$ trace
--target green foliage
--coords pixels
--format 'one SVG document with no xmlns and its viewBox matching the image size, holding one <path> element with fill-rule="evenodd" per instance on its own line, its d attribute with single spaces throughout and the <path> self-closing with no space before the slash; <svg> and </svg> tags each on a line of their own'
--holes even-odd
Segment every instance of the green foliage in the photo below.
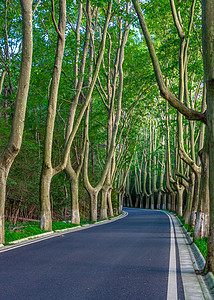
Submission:
<svg viewBox="0 0 214 300">
<path fill-rule="evenodd" d="M 46 232 L 44 231 L 42 231 L 39 226 L 40 226 L 40 223 L 38 222 L 30 222 L 22 223 L 24 222 L 19 222 L 15 225 L 13 225 L 7 222 L 5 222 L 5 242 L 7 243 L 16 240 L 31 236 L 35 235 Z"/>
<path fill-rule="evenodd" d="M 199 249 L 201 253 L 205 259 L 206 260 L 207 255 L 207 251 L 208 237 L 203 238 L 205 239 L 194 239 L 195 244 L 196 244 Z"/>
<path fill-rule="evenodd" d="M 69 228 L 72 228 L 78 226 L 78 225 L 66 222 L 52 222 L 52 229 L 53 231 L 58 230 Z"/>
<path fill-rule="evenodd" d="M 205 239 L 194 239 L 194 243 L 196 244 L 204 258 L 206 259 L 207 253 L 207 247 L 208 241 L 208 237 L 203 238 Z M 177 217 L 181 222 L 187 231 L 188 231 L 188 229 L 189 225 L 184 223 L 186 222 L 184 220 L 181 216 L 176 215 L 178 216 Z M 190 230 L 192 236 L 193 236 L 193 232 L 194 230 L 192 227 Z"/>
</svg>

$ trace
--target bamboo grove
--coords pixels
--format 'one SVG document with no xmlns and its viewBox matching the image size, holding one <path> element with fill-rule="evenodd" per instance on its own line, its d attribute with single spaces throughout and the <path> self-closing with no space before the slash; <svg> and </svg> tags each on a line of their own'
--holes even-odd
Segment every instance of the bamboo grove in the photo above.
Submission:
<svg viewBox="0 0 214 300">
<path fill-rule="evenodd" d="M 213 25 L 214 0 L 168 1 L 106 1 L 90 0 L 84 1 L 6 0 L 1 6 L 0 119 L 0 244 L 4 242 L 4 221 L 15 223 L 20 218 L 40 219 L 40 229 L 52 231 L 52 220 L 71 219 L 72 223 L 79 224 L 81 219 L 95 220 L 108 218 L 122 212 L 123 206 L 151 209 L 165 209 L 174 211 L 185 219 L 185 223 L 194 229 L 194 238 L 202 238 L 209 235 L 207 263 L 204 271 L 214 271 L 214 236 L 213 145 L 213 86 L 214 78 Z"/>
</svg>

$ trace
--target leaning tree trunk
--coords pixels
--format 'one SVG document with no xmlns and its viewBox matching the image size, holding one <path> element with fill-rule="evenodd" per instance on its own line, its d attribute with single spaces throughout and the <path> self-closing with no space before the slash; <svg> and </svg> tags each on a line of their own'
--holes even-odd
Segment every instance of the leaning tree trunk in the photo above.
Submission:
<svg viewBox="0 0 214 300">
<path fill-rule="evenodd" d="M 53 175 L 53 169 L 51 168 L 47 168 L 43 166 L 40 181 L 40 210 L 41 210 L 40 228 L 47 231 L 52 231 L 52 218 L 50 200 L 50 190 L 51 182 Z M 41 197 L 42 194 L 42 199 Z"/>
<path fill-rule="evenodd" d="M 114 215 L 113 209 L 111 196 L 112 190 L 112 188 L 109 188 L 107 194 L 107 200 L 109 211 L 109 216 L 111 217 L 115 216 Z"/>
<path fill-rule="evenodd" d="M 63 162 L 58 166 L 54 168 L 54 173 L 53 175 L 57 174 L 65 169 L 67 164 L 68 158 L 73 140 L 80 125 L 82 119 L 86 110 L 89 105 L 100 68 L 102 61 L 105 48 L 105 44 L 107 32 L 108 27 L 111 14 L 112 1 L 108 5 L 108 10 L 103 31 L 103 35 L 102 40 L 100 44 L 94 72 L 92 80 L 90 85 L 88 88 L 87 94 L 85 98 L 85 102 L 75 122 L 74 127 L 72 131 L 64 148 Z M 52 77 L 56 80 L 52 80 L 50 98 L 49 96 L 48 119 L 50 123 L 46 128 L 46 137 L 52 137 L 46 140 L 53 142 L 53 135 L 54 121 L 56 113 L 56 101 L 51 100 L 57 100 L 58 84 L 59 76 L 61 73 L 61 65 L 58 57 L 57 59 L 57 54 L 60 56 L 63 52 L 57 50 L 56 57 L 58 63 L 57 67 L 55 62 L 54 70 L 54 74 L 58 75 Z M 63 41 L 66 19 L 65 20 L 66 10 L 66 2 L 61 0 L 60 1 L 60 8 L 61 6 L 60 15 L 60 20 L 62 20 L 62 25 L 63 29 L 59 30 L 57 27 L 58 36 L 58 47 L 62 39 Z M 52 148 L 52 144 L 46 143 L 45 147 L 48 151 L 44 155 L 44 162 L 43 164 L 46 169 L 52 166 L 51 160 Z M 40 195 L 40 201 L 44 201 L 43 195 Z M 42 223 L 40 228 L 46 229 L 42 227 Z"/>
<path fill-rule="evenodd" d="M 56 174 L 52 166 L 52 149 L 54 128 L 56 113 L 59 84 L 61 75 L 62 64 L 64 53 L 65 40 L 66 18 L 66 1 L 60 0 L 59 3 L 60 8 L 59 23 L 59 27 L 60 28 L 56 27 L 56 31 L 58 35 L 57 47 L 52 77 L 48 108 L 47 121 L 46 125 L 45 142 L 44 150 L 43 165 L 40 180 L 40 201 L 41 217 L 40 228 L 43 230 L 51 231 L 52 229 L 51 204 L 50 206 L 50 190 L 52 177 Z M 55 20 L 53 15 L 54 7 L 52 7 L 52 11 L 53 19 Z"/>
<path fill-rule="evenodd" d="M 147 194 L 145 195 L 146 199 L 146 209 L 149 209 L 150 205 L 150 196 Z"/>
<path fill-rule="evenodd" d="M 183 196 L 184 188 L 185 187 L 181 186 L 179 188 L 178 186 L 177 193 L 177 204 L 176 211 L 179 216 L 182 216 L 183 214 Z"/>
<path fill-rule="evenodd" d="M 158 209 L 162 208 L 161 207 L 162 191 L 160 189 L 158 192 L 157 208 Z"/>
<path fill-rule="evenodd" d="M 208 151 L 209 153 L 208 144 L 208 133 L 207 129 L 205 134 L 205 126 L 206 125 L 202 124 L 201 129 L 199 141 L 199 146 L 198 159 L 200 159 L 201 163 L 201 175 L 200 182 L 199 201 L 196 218 L 194 230 L 194 238 L 203 238 L 207 236 L 208 236 L 209 232 L 209 156 Z M 205 84 L 204 89 L 202 107 L 202 111 L 205 111 L 207 107 L 206 106 L 206 86 Z"/>
<path fill-rule="evenodd" d="M 174 213 L 176 209 L 176 193 L 173 191 L 174 192 L 170 193 L 171 203 L 171 209 Z"/>
<path fill-rule="evenodd" d="M 162 209 L 164 209 L 165 211 L 166 207 L 166 192 L 164 192 L 163 196 L 163 200 Z"/>
<path fill-rule="evenodd" d="M 5 227 L 4 225 L 5 219 L 5 214 L 4 216 L 5 211 L 5 207 L 6 193 L 6 184 L 8 173 L 9 172 L 5 170 L 5 168 L 0 167 L 0 244 L 3 244 L 5 241 L 5 235 L 4 231 Z"/>
<path fill-rule="evenodd" d="M 195 174 L 192 172 L 191 174 L 190 172 L 189 188 L 188 186 L 187 194 L 187 198 L 186 205 L 184 211 L 184 216 L 185 224 L 189 224 L 190 220 L 192 204 L 193 199 L 194 191 Z"/>
<path fill-rule="evenodd" d="M 68 118 L 66 131 L 65 144 L 67 143 L 72 131 L 74 127 L 75 116 L 77 107 L 79 102 L 79 98 L 81 93 L 84 80 L 85 68 L 86 63 L 91 31 L 90 30 L 91 23 L 90 2 L 88 1 L 86 9 L 88 16 L 88 23 L 86 27 L 85 40 L 82 51 L 82 55 L 81 64 L 79 65 L 80 50 L 81 46 L 80 41 L 80 34 L 82 18 L 83 10 L 83 4 L 81 1 L 79 4 L 79 12 L 76 27 L 76 50 L 74 68 L 74 76 L 75 80 L 74 85 L 75 94 L 72 100 L 70 107 Z M 79 199 L 79 194 L 78 196 L 79 188 L 79 177 L 83 162 L 82 158 L 84 154 L 84 150 L 82 150 L 81 161 L 76 171 L 73 169 L 70 156 L 69 156 L 67 164 L 65 170 L 66 175 L 70 185 L 71 204 L 72 206 L 71 213 L 71 217 L 72 223 L 76 224 L 80 224 Z"/>
<path fill-rule="evenodd" d="M 70 185 L 71 192 L 72 206 L 72 211 L 71 216 L 73 225 L 74 224 L 80 224 L 80 220 L 79 203 L 79 176 L 74 176 L 77 174 L 72 174 L 72 179 Z"/>
<path fill-rule="evenodd" d="M 118 212 L 119 214 L 122 213 L 123 209 L 123 205 L 124 197 L 125 193 L 124 188 L 122 189 L 121 190 L 119 194 L 119 203 Z"/>
<path fill-rule="evenodd" d="M 196 217 L 198 206 L 199 200 L 200 184 L 201 178 L 201 174 L 197 174 L 199 173 L 195 174 L 195 183 L 193 197 L 191 212 L 189 223 L 189 230 L 195 226 Z"/>
<path fill-rule="evenodd" d="M 148 177 L 149 181 L 148 179 L 149 198 L 149 203 L 150 209 L 154 209 L 154 198 L 152 196 L 152 123 L 150 119 L 149 136 L 150 134 L 149 141 L 149 164 Z"/>
<path fill-rule="evenodd" d="M 98 191 L 94 189 L 94 190 L 89 192 L 90 198 L 90 220 L 94 222 L 97 222 L 97 201 Z"/>
<path fill-rule="evenodd" d="M 199 238 L 203 238 L 207 236 L 208 236 L 209 232 L 209 183 L 209 163 L 208 144 L 208 140 L 205 135 L 205 143 L 203 148 L 199 153 L 201 160 L 202 170 L 200 190 L 199 198 L 199 202 L 197 214 L 194 231 L 194 238 L 198 239 Z"/>
<path fill-rule="evenodd" d="M 160 181 L 158 194 L 157 209 L 161 209 L 161 199 L 163 199 L 163 191 L 164 191 L 163 187 L 163 183 L 165 171 L 165 156 L 163 153 L 161 164 L 160 177 Z M 163 138 L 163 147 L 164 145 L 164 136 Z M 163 205 L 162 206 L 163 208 Z"/>
<path fill-rule="evenodd" d="M 100 217 L 101 221 L 103 219 L 107 219 L 107 188 L 106 190 L 105 185 L 102 189 L 102 197 L 101 204 Z"/>
<path fill-rule="evenodd" d="M 205 271 L 210 271 L 214 273 L 214 186 L 213 182 L 214 176 L 214 51 L 213 47 L 214 39 L 214 0 L 202 0 L 202 41 L 203 51 L 204 73 L 204 79 L 206 83 L 207 91 L 207 125 L 209 145 L 209 180 L 210 202 L 210 224 L 207 257 Z"/>
<path fill-rule="evenodd" d="M 19 152 L 21 146 L 24 126 L 25 114 L 29 87 L 31 70 L 32 60 L 33 43 L 32 34 L 32 0 L 21 0 L 22 18 L 22 31 L 23 35 L 22 46 L 22 54 L 20 71 L 15 104 L 15 109 L 13 117 L 13 121 L 9 139 L 7 145 L 3 151 L 0 156 L 0 244 L 4 243 L 5 240 L 4 235 L 4 219 L 6 195 L 6 183 L 8 174 L 11 166 L 15 158 Z"/>
</svg>

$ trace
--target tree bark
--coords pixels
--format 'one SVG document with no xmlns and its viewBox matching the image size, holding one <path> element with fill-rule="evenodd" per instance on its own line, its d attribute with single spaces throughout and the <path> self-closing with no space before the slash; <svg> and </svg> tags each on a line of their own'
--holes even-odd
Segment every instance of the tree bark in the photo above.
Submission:
<svg viewBox="0 0 214 300">
<path fill-rule="evenodd" d="M 214 0 L 202 0 L 202 42 L 203 52 L 204 74 L 204 78 L 206 85 L 207 89 L 207 93 L 206 97 L 207 101 L 207 125 L 209 145 L 209 181 L 210 203 L 210 226 L 209 233 L 208 248 L 206 264 L 205 271 L 210 271 L 214 273 L 214 186 L 213 182 L 214 174 L 214 51 L 213 47 L 214 41 Z"/>
<path fill-rule="evenodd" d="M 89 144 L 89 135 L 88 131 L 89 117 L 89 109 L 86 113 L 85 126 L 86 151 L 84 161 L 84 183 L 85 187 L 89 194 L 93 196 L 92 190 L 99 192 L 102 188 L 107 179 L 108 190 L 112 188 L 111 184 L 111 180 L 109 180 L 108 176 L 111 177 L 111 170 L 113 162 L 113 156 L 115 151 L 116 145 L 116 140 L 121 114 L 121 105 L 123 89 L 123 69 L 124 53 L 124 49 L 127 39 L 129 30 L 125 27 L 123 35 L 121 31 L 118 52 L 116 57 L 115 68 L 116 71 L 114 75 L 114 79 L 112 85 L 112 89 L 108 86 L 109 91 L 110 99 L 109 105 L 107 105 L 108 115 L 108 132 L 107 148 L 104 167 L 103 167 L 101 176 L 95 188 L 91 186 L 88 175 L 88 166 Z M 115 100 L 115 91 L 118 86 L 117 96 L 116 112 L 114 112 Z M 111 212 L 111 202 L 110 193 L 108 193 L 108 201 Z M 119 73 L 119 83 L 117 87 L 117 79 Z M 109 6 L 109 15 L 111 10 Z M 93 203 L 93 198 L 91 200 Z M 108 80 L 109 83 L 109 77 Z"/>
<path fill-rule="evenodd" d="M 56 52 L 54 65 L 51 84 L 50 94 L 49 98 L 47 119 L 45 136 L 44 149 L 43 165 L 41 174 L 40 185 L 40 199 L 41 219 L 40 228 L 43 230 L 52 231 L 52 221 L 50 203 L 50 189 L 51 181 L 52 177 L 56 174 L 52 167 L 52 149 L 54 129 L 55 120 L 58 94 L 59 85 L 61 73 L 62 63 L 64 54 L 65 40 L 66 18 L 66 1 L 60 0 L 59 3 L 60 10 L 59 19 L 59 29 L 56 24 L 55 27 L 58 34 L 57 48 Z M 54 9 L 54 2 L 52 2 L 52 17 L 55 25 Z"/>
<path fill-rule="evenodd" d="M 194 231 L 194 238 L 198 239 L 199 238 L 203 238 L 209 235 L 209 204 L 210 200 L 209 195 L 209 166 L 208 139 L 206 134 L 205 139 L 205 143 L 203 148 L 199 153 L 201 160 L 201 164 L 202 170 L 199 199 L 199 203 L 198 207 L 197 214 Z"/>
<path fill-rule="evenodd" d="M 95 188 L 94 190 L 89 192 L 90 198 L 91 199 L 90 204 L 90 220 L 93 222 L 97 222 L 97 200 L 98 192 Z"/>
<path fill-rule="evenodd" d="M 75 175 L 71 177 L 71 181 L 70 185 L 71 191 L 72 207 L 71 220 L 73 224 L 80 224 L 80 220 L 79 203 L 79 176 L 75 176 L 76 174 Z"/>
<path fill-rule="evenodd" d="M 112 189 L 110 186 L 108 189 L 107 196 L 107 200 L 109 211 L 109 216 L 112 217 L 114 216 L 113 208 L 111 198 Z"/>
<path fill-rule="evenodd" d="M 183 196 L 184 188 L 185 187 L 181 186 L 177 189 L 177 204 L 176 211 L 179 216 L 182 216 L 183 214 Z"/>
<path fill-rule="evenodd" d="M 102 189 L 102 199 L 101 204 L 100 217 L 101 221 L 103 219 L 107 219 L 107 193 L 108 193 L 106 188 L 104 186 Z"/>
<path fill-rule="evenodd" d="M 22 18 L 22 32 L 23 36 L 22 45 L 22 52 L 20 72 L 15 103 L 15 109 L 13 117 L 13 121 L 9 139 L 7 145 L 3 151 L 0 156 L 0 244 L 4 243 L 5 240 L 4 235 L 4 215 L 6 196 L 6 183 L 8 174 L 12 164 L 15 158 L 19 152 L 21 147 L 23 133 L 27 99 L 28 95 L 32 62 L 33 43 L 32 34 L 32 0 L 21 0 Z"/>
<path fill-rule="evenodd" d="M 161 96 L 167 100 L 170 104 L 172 106 L 175 108 L 188 119 L 191 120 L 199 120 L 206 124 L 207 123 L 206 114 L 193 110 L 187 107 L 175 97 L 175 95 L 171 93 L 169 89 L 166 87 L 162 73 L 156 53 L 154 47 L 152 40 L 150 35 L 145 21 L 143 15 L 140 5 L 138 0 L 132 0 L 134 6 L 137 13 L 138 17 L 147 45 L 153 65 L 154 70 L 155 72 L 156 80 L 158 84 Z"/>
<path fill-rule="evenodd" d="M 198 207 L 199 199 L 200 186 L 201 174 L 197 173 L 195 175 L 195 182 L 194 187 L 193 198 L 191 212 L 189 223 L 189 230 L 195 226 L 196 216 Z"/>
<path fill-rule="evenodd" d="M 189 224 L 191 215 L 191 211 L 193 198 L 194 192 L 194 185 L 195 179 L 194 181 L 195 175 L 193 172 L 191 172 L 189 178 L 190 176 L 189 183 L 189 184 L 187 192 L 187 196 L 186 205 L 184 211 L 184 216 L 185 224 Z"/>
<path fill-rule="evenodd" d="M 164 192 L 163 196 L 163 200 L 162 209 L 164 209 L 165 211 L 166 207 L 166 192 Z"/>
</svg>

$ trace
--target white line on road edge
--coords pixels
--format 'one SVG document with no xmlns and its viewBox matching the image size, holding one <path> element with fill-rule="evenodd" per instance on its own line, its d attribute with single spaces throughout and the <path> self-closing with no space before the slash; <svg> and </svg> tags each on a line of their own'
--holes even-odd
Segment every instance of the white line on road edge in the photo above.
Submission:
<svg viewBox="0 0 214 300">
<path fill-rule="evenodd" d="M 171 217 L 170 215 L 163 211 L 161 211 L 167 215 L 170 221 L 170 232 L 171 236 L 170 241 L 170 255 L 169 266 L 168 283 L 167 296 L 167 300 L 177 300 L 177 274 L 176 255 L 176 251 L 175 238 L 174 229 Z"/>
</svg>

